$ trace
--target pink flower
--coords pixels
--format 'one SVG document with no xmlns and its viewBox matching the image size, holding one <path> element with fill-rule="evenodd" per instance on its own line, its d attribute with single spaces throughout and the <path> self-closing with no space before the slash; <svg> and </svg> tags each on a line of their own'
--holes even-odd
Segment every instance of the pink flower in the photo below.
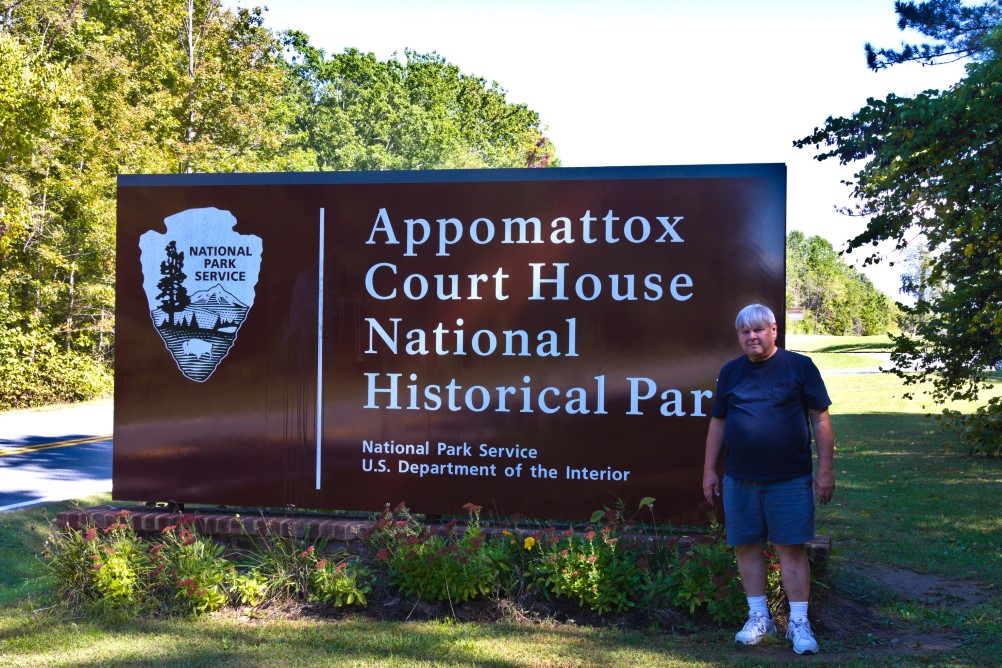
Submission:
<svg viewBox="0 0 1002 668">
<path fill-rule="evenodd" d="M 587 561 L 590 563 L 594 563 L 597 561 L 597 557 L 594 555 L 592 555 L 588 557 Z"/>
<path fill-rule="evenodd" d="M 99 563 L 95 563 L 92 567 L 94 571 L 100 570 L 103 566 L 103 564 Z"/>
<path fill-rule="evenodd" d="M 152 547 L 151 547 L 149 551 L 151 555 L 156 555 L 164 546 L 162 543 L 161 544 L 157 544 Z"/>
<path fill-rule="evenodd" d="M 562 534 L 562 536 L 566 538 L 574 535 L 574 533 L 573 529 L 566 529 Z"/>
<path fill-rule="evenodd" d="M 594 539 L 597 535 L 594 530 L 589 530 L 584 536 L 585 539 L 590 541 Z"/>
<path fill-rule="evenodd" d="M 317 570 L 322 570 L 326 567 L 327 563 L 328 563 L 326 559 L 321 559 L 321 560 L 317 562 L 316 567 Z"/>
<path fill-rule="evenodd" d="M 336 570 L 340 572 L 341 571 L 342 571 L 346 568 L 347 564 L 347 562 L 341 562 L 336 566 Z"/>
<path fill-rule="evenodd" d="M 471 503 L 465 503 L 462 507 L 467 510 L 471 512 L 478 512 L 483 509 L 481 506 Z"/>
<path fill-rule="evenodd" d="M 175 530 L 178 527 L 175 525 L 170 525 L 168 526 L 163 528 L 161 532 L 163 534 L 165 534 Z"/>
<path fill-rule="evenodd" d="M 380 561 L 384 561 L 388 559 L 389 555 L 387 549 L 381 549 L 376 553 L 375 558 Z"/>
<path fill-rule="evenodd" d="M 569 554 L 569 550 L 567 549 L 563 549 L 560 553 L 561 556 L 566 556 Z"/>
<path fill-rule="evenodd" d="M 182 546 L 186 546 L 194 544 L 196 541 L 196 539 L 193 535 L 190 537 L 182 543 Z"/>
<path fill-rule="evenodd" d="M 312 554 L 314 551 L 314 547 L 312 544 L 308 549 L 304 550 L 299 556 L 301 557 L 299 558 L 305 558 Z"/>
<path fill-rule="evenodd" d="M 398 513 L 402 511 L 406 508 L 406 505 L 404 501 L 400 501 L 393 509 L 394 514 Z"/>
<path fill-rule="evenodd" d="M 85 532 L 84 537 L 85 541 L 91 541 L 97 537 L 97 528 L 92 528 Z"/>
</svg>

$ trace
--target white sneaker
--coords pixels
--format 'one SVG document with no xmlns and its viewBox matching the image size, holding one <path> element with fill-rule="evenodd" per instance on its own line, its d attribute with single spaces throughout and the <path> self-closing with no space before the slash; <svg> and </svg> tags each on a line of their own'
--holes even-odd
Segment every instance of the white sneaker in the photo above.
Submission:
<svg viewBox="0 0 1002 668">
<path fill-rule="evenodd" d="M 775 627 L 773 619 L 762 615 L 753 611 L 741 630 L 735 636 L 735 641 L 740 644 L 749 645 L 757 644 L 766 634 L 775 634 Z"/>
<path fill-rule="evenodd" d="M 798 654 L 809 653 L 818 653 L 818 644 L 814 637 L 808 620 L 804 620 L 799 622 L 791 622 L 786 633 L 786 638 L 792 640 L 794 652 Z"/>
</svg>

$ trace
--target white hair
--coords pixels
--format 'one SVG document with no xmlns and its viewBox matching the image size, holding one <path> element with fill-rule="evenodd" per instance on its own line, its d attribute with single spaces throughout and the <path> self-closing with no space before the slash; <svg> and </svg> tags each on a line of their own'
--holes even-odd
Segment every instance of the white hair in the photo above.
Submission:
<svg viewBox="0 0 1002 668">
<path fill-rule="evenodd" d="M 735 329 L 739 330 L 756 326 L 771 326 L 776 324 L 774 313 L 770 308 L 761 304 L 752 304 L 743 308 L 737 315 L 735 322 Z"/>
</svg>

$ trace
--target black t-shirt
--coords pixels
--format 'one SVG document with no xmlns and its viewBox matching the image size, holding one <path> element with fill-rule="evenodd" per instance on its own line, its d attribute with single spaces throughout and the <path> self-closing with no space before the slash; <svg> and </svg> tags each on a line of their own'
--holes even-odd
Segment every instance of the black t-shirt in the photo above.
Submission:
<svg viewBox="0 0 1002 668">
<path fill-rule="evenodd" d="M 773 356 L 762 362 L 753 362 L 744 355 L 724 365 L 719 374 L 712 413 L 712 417 L 725 420 L 724 435 L 726 450 L 725 474 L 735 479 L 764 482 L 781 481 L 812 474 L 811 436 L 808 409 L 825 410 L 831 403 L 818 369 L 808 357 L 779 348 Z"/>
</svg>

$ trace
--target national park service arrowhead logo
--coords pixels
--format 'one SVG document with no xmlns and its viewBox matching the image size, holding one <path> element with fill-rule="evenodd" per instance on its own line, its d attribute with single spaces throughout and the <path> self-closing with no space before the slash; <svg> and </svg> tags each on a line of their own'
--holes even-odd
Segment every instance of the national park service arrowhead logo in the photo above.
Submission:
<svg viewBox="0 0 1002 668">
<path fill-rule="evenodd" d="M 238 332 L 253 304 L 262 255 L 262 239 L 256 236 L 240 234 L 233 229 L 238 220 L 229 212 L 213 208 L 188 209 L 165 218 L 166 234 L 149 231 L 140 236 L 141 263 L 144 279 L 143 287 L 147 297 L 153 324 L 185 377 L 198 383 L 207 380 L 234 344 Z"/>
</svg>

